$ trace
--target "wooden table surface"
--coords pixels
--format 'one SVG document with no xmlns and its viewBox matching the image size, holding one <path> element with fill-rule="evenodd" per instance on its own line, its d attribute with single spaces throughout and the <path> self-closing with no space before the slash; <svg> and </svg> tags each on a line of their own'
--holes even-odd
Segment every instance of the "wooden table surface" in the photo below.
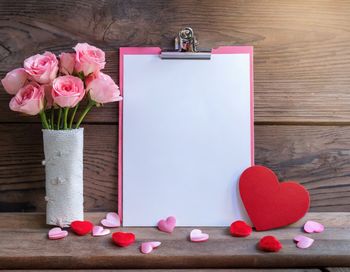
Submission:
<svg viewBox="0 0 350 272">
<path fill-rule="evenodd" d="M 47 234 L 49 227 L 45 225 L 45 214 L 29 213 L 16 214 L 10 213 L 5 213 L 0 215 L 0 269 L 114 269 L 118 268 L 129 269 L 172 269 L 220 268 L 224 269 L 244 267 L 249 268 L 303 268 L 350 267 L 350 213 L 309 213 L 300 221 L 286 228 L 263 232 L 254 232 L 248 238 L 236 238 L 229 235 L 228 228 L 201 228 L 210 235 L 209 241 L 202 243 L 191 243 L 187 238 L 192 228 L 176 228 L 173 234 L 167 234 L 159 231 L 155 228 L 123 228 L 124 231 L 134 232 L 136 236 L 136 243 L 126 248 L 121 248 L 113 244 L 110 235 L 102 237 L 78 236 L 70 232 L 67 238 L 55 241 L 47 239 Z M 293 237 L 303 233 L 301 228 L 305 221 L 310 219 L 315 220 L 324 224 L 326 229 L 322 234 L 305 234 L 316 240 L 310 249 L 298 249 L 293 241 Z M 283 249 L 277 253 L 267 253 L 259 251 L 256 247 L 258 239 L 266 235 L 274 235 L 283 243 Z M 140 253 L 139 248 L 142 241 L 158 240 L 162 242 L 161 246 L 150 254 L 146 255 Z M 96 224 L 104 217 L 104 213 L 88 213 L 85 218 Z"/>
</svg>

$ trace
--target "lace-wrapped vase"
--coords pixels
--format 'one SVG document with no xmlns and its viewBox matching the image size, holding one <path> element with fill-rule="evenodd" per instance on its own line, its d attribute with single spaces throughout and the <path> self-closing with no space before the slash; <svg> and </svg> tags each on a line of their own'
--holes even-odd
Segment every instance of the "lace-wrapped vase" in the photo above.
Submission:
<svg viewBox="0 0 350 272">
<path fill-rule="evenodd" d="M 45 184 L 46 188 L 46 198 L 47 203 L 46 214 L 46 223 L 50 225 L 56 225 L 62 227 L 68 227 L 73 220 L 83 220 L 84 216 L 83 197 L 83 145 L 84 139 L 83 128 L 69 130 L 53 130 L 43 129 L 43 136 L 45 159 L 43 163 L 45 166 L 46 180 Z"/>
</svg>

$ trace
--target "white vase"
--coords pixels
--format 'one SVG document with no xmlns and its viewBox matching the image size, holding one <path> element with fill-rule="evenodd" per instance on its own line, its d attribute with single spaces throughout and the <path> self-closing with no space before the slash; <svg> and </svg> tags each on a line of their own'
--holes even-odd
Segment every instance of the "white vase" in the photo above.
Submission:
<svg viewBox="0 0 350 272">
<path fill-rule="evenodd" d="M 43 138 L 45 158 L 43 162 L 45 166 L 46 180 L 45 184 L 46 188 L 46 195 L 45 199 L 47 203 L 46 214 L 46 223 L 50 225 L 56 225 L 62 227 L 68 227 L 72 221 L 79 220 L 83 220 L 84 216 L 83 197 L 83 147 L 84 137 L 83 128 L 68 130 L 53 130 L 43 129 Z"/>
</svg>

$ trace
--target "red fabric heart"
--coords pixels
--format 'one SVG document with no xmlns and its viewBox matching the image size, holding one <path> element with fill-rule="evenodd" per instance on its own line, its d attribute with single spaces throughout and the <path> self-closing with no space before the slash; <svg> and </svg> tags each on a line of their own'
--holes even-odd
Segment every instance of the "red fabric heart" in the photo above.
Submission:
<svg viewBox="0 0 350 272">
<path fill-rule="evenodd" d="M 252 231 L 252 227 L 247 224 L 246 222 L 239 220 L 234 222 L 233 222 L 230 227 L 230 232 L 232 236 L 239 237 L 246 237 L 250 235 Z"/>
<path fill-rule="evenodd" d="M 261 238 L 258 245 L 261 250 L 269 252 L 278 252 L 281 248 L 282 250 L 282 245 L 278 239 L 276 237 L 272 236 L 266 236 L 262 238 Z"/>
<path fill-rule="evenodd" d="M 121 232 L 116 232 L 112 234 L 112 239 L 115 244 L 121 247 L 126 247 L 133 243 L 135 240 L 135 236 L 133 233 Z"/>
<path fill-rule="evenodd" d="M 243 203 L 250 218 L 256 230 L 267 230 L 288 225 L 302 218 L 309 209 L 310 200 L 308 191 L 302 186 L 295 182 L 287 182 L 279 183 L 277 177 L 272 170 L 262 166 L 252 166 L 244 171 L 240 177 L 239 186 L 240 193 Z"/>
<path fill-rule="evenodd" d="M 93 224 L 91 222 L 87 221 L 74 221 L 71 223 L 71 227 L 74 233 L 75 232 L 77 235 L 81 235 L 82 236 L 87 234 L 91 232 L 93 228 Z"/>
</svg>

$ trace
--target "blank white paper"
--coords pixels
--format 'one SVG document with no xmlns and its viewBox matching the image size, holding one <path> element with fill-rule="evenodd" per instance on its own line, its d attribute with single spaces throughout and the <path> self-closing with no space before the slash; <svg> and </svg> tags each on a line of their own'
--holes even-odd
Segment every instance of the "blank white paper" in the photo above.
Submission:
<svg viewBox="0 0 350 272">
<path fill-rule="evenodd" d="M 163 60 L 157 55 L 124 55 L 123 98 L 123 198 L 123 226 L 155 226 L 159 220 L 172 215 L 176 217 L 178 226 L 227 226 L 235 220 L 242 219 L 247 220 L 238 192 L 238 179 L 243 170 L 250 166 L 252 161 L 251 131 L 250 54 L 213 54 L 210 60 Z"/>
</svg>

